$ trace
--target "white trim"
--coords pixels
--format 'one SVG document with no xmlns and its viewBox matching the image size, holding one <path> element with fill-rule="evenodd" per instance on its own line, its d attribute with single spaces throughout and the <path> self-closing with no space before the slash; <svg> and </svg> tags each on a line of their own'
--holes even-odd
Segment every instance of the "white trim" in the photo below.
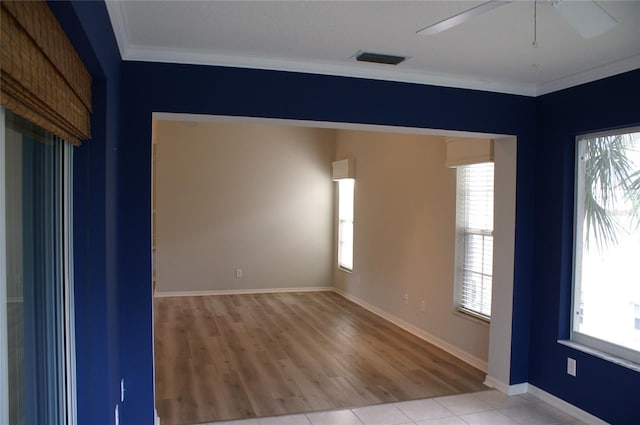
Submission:
<svg viewBox="0 0 640 425">
<path fill-rule="evenodd" d="M 124 12 L 123 11 L 122 1 L 110 0 L 105 0 L 105 4 L 112 26 L 119 50 L 121 58 L 124 58 L 127 54 L 126 48 L 127 50 L 129 36 L 128 35 Z"/>
<path fill-rule="evenodd" d="M 536 85 L 536 96 L 540 96 L 572 87 L 602 79 L 634 70 L 640 68 L 640 55 L 636 55 L 588 70 Z"/>
<path fill-rule="evenodd" d="M 600 137 L 613 136 L 631 133 L 635 133 L 640 132 L 640 126 L 633 126 L 631 127 L 625 127 L 612 130 L 599 131 L 591 133 L 583 134 L 576 136 L 576 142 L 580 142 L 584 140 L 598 138 Z"/>
<path fill-rule="evenodd" d="M 334 292 L 353 302 L 358 305 L 390 322 L 425 341 L 432 344 L 485 373 L 488 371 L 488 363 L 457 347 L 391 314 L 373 305 L 338 288 L 332 288 Z"/>
<path fill-rule="evenodd" d="M 504 394 L 508 394 L 509 392 L 509 385 L 487 374 L 483 383 L 487 387 L 495 389 L 503 393 Z"/>
<path fill-rule="evenodd" d="M 465 75 L 454 76 L 447 74 L 431 73 L 405 69 L 398 67 L 390 69 L 383 66 L 367 65 L 345 61 L 341 62 L 327 63 L 303 61 L 279 58 L 222 54 L 218 54 L 204 51 L 181 49 L 154 48 L 129 44 L 125 15 L 121 1 L 106 0 L 105 3 L 122 59 L 130 61 L 141 61 L 248 68 L 361 78 L 478 90 L 535 97 L 594 81 L 640 68 L 640 55 L 630 57 L 584 71 L 538 84 L 532 83 L 518 83 L 492 80 Z"/>
<path fill-rule="evenodd" d="M 570 342 L 573 343 L 572 348 L 588 353 L 600 358 L 616 364 L 636 371 L 640 371 L 640 351 L 613 343 L 575 330 L 572 325 Z"/>
<path fill-rule="evenodd" d="M 466 89 L 536 97 L 634 70 L 640 68 L 640 55 L 624 59 L 588 70 L 538 84 L 528 83 L 515 83 L 464 76 L 456 76 L 394 68 L 390 70 L 380 67 L 367 65 L 343 64 L 298 61 L 292 60 L 218 54 L 198 51 L 163 49 L 127 45 L 125 49 L 121 49 L 123 60 L 216 66 L 304 73 L 369 79 Z"/>
<path fill-rule="evenodd" d="M 585 423 L 592 425 L 607 425 L 608 423 L 580 408 L 545 391 L 527 382 L 518 384 L 510 385 L 500 381 L 488 375 L 484 382 L 484 384 L 501 392 L 506 395 L 511 396 L 527 393 L 539 399 L 565 413 Z"/>
<path fill-rule="evenodd" d="M 73 146 L 64 142 L 63 152 L 64 170 L 63 183 L 64 187 L 63 212 L 64 223 L 63 228 L 64 235 L 63 239 L 64 283 L 64 310 L 66 333 L 65 344 L 66 377 L 67 425 L 77 425 L 77 393 L 75 327 L 74 278 L 73 235 Z"/>
<path fill-rule="evenodd" d="M 306 61 L 278 58 L 222 54 L 186 49 L 172 49 L 130 45 L 121 50 L 123 60 L 136 61 L 199 65 L 293 72 L 311 74 L 347 77 L 428 85 L 476 90 L 527 96 L 536 96 L 536 85 L 527 83 L 514 83 L 467 76 L 456 76 L 405 69 L 400 65 L 390 70 L 387 65 L 378 65 L 355 63 L 350 61 L 329 63 Z"/>
<path fill-rule="evenodd" d="M 6 215 L 5 172 L 5 111 L 4 107 L 0 106 L 0 423 L 9 423 L 8 380 L 8 343 L 7 316 L 6 307 L 7 303 L 6 248 Z"/>
<path fill-rule="evenodd" d="M 511 396 L 516 395 L 523 394 L 528 392 L 528 383 L 524 383 L 511 385 L 505 383 L 494 377 L 487 375 L 483 384 L 491 388 L 493 388 L 501 392 L 506 395 Z"/>
<path fill-rule="evenodd" d="M 188 291 L 156 291 L 154 296 L 158 298 L 171 297 L 202 296 L 229 295 L 237 295 L 260 294 L 276 293 L 299 292 L 309 292 L 332 291 L 335 289 L 333 288 L 324 286 L 322 287 L 303 287 L 281 288 L 255 289 L 223 290 L 210 290 Z"/>
<path fill-rule="evenodd" d="M 549 393 L 531 384 L 528 384 L 528 393 L 556 408 L 569 415 L 585 423 L 593 425 L 607 425 L 609 423 L 581 409 L 576 406 Z"/>
<path fill-rule="evenodd" d="M 599 350 L 599 349 L 570 340 L 557 340 L 557 343 L 565 346 L 591 355 L 625 368 L 640 372 L 640 364 L 634 362 L 624 358 Z"/>
<path fill-rule="evenodd" d="M 507 395 L 511 396 L 514 395 L 524 394 L 528 392 L 529 387 L 529 383 L 519 383 L 521 384 L 517 384 L 509 385 Z"/>
</svg>

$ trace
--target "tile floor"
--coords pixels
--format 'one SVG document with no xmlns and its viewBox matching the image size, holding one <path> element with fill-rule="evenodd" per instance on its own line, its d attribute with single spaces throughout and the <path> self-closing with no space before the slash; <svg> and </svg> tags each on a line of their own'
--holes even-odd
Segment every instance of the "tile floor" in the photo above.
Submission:
<svg viewBox="0 0 640 425">
<path fill-rule="evenodd" d="M 379 405 L 350 409 L 232 421 L 214 422 L 200 425 L 553 425 L 557 424 L 568 425 L 587 425 L 529 394 L 508 397 L 494 390 L 474 393 Z"/>
</svg>

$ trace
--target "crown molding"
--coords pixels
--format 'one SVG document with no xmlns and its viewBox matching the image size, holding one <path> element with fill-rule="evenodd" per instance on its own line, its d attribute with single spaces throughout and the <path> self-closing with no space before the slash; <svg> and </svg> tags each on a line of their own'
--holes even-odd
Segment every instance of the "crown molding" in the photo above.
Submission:
<svg viewBox="0 0 640 425">
<path fill-rule="evenodd" d="M 540 96 L 598 80 L 620 74 L 640 68 L 640 54 L 587 70 L 537 85 L 536 96 Z"/>
<path fill-rule="evenodd" d="M 127 53 L 126 48 L 129 40 L 124 12 L 122 4 L 124 2 L 113 0 L 105 0 L 105 4 L 112 26 L 112 27 L 120 53 L 121 58 L 125 58 Z"/>
<path fill-rule="evenodd" d="M 406 70 L 388 65 L 362 64 L 350 61 L 341 64 L 304 61 L 299 61 L 252 56 L 229 55 L 183 49 L 162 49 L 137 46 L 128 46 L 122 59 L 130 61 L 140 61 L 203 65 L 283 71 L 360 78 L 457 88 L 530 96 L 535 96 L 535 85 L 516 84 L 462 76 L 455 76 Z"/>
<path fill-rule="evenodd" d="M 328 63 L 225 54 L 183 49 L 169 49 L 130 45 L 125 16 L 121 0 L 106 0 L 105 2 L 122 59 L 129 61 L 142 61 L 244 68 L 294 72 L 370 79 L 485 91 L 535 97 L 555 92 L 640 68 L 640 54 L 584 71 L 538 84 L 532 83 L 517 83 L 477 78 L 471 76 L 451 75 L 414 71 L 386 65 L 362 64 L 352 61 L 341 63 Z"/>
</svg>

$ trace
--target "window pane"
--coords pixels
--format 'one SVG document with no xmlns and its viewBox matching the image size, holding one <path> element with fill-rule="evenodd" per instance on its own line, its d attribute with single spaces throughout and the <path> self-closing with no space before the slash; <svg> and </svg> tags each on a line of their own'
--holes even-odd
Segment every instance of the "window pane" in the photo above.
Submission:
<svg viewBox="0 0 640 425">
<path fill-rule="evenodd" d="M 6 294 L 7 358 L 9 383 L 8 416 L 9 424 L 63 424 L 66 416 L 65 335 L 62 248 L 63 228 L 62 163 L 63 143 L 52 135 L 7 112 L 4 136 L 5 161 L 3 165 L 6 220 L 6 257 Z"/>
<path fill-rule="evenodd" d="M 343 179 L 338 181 L 339 187 L 339 202 L 338 206 L 339 212 L 339 220 L 345 220 L 352 221 L 353 219 L 354 205 L 353 207 L 354 191 L 354 179 Z"/>
<path fill-rule="evenodd" d="M 463 276 L 461 300 L 461 305 L 465 308 L 487 316 L 491 315 L 491 299 L 492 267 L 493 261 L 492 257 L 493 237 L 474 234 L 467 234 L 465 238 L 465 255 L 463 271 Z"/>
<path fill-rule="evenodd" d="M 493 180 L 493 163 L 484 163 L 480 164 L 475 164 L 462 167 L 464 196 L 465 216 L 465 227 L 472 229 L 482 229 L 491 232 L 493 228 L 493 189 L 494 185 Z"/>
<path fill-rule="evenodd" d="M 634 351 L 640 351 L 640 334 L 637 329 L 638 314 L 636 307 L 640 302 L 640 233 L 639 229 L 640 219 L 640 133 L 629 133 L 581 140 L 578 145 L 579 156 L 576 179 L 578 195 L 576 199 L 576 261 L 574 275 L 574 310 L 573 331 Z M 624 352 L 618 352 L 616 347 L 611 346 L 614 354 L 626 357 Z"/>
<path fill-rule="evenodd" d="M 490 317 L 493 259 L 493 220 L 494 184 L 493 180 L 494 170 L 493 163 L 482 163 L 458 167 L 457 196 L 457 230 L 456 249 L 458 253 L 456 263 L 457 271 L 456 296 L 458 307 L 464 311 L 470 311 L 485 317 Z"/>
<path fill-rule="evenodd" d="M 338 229 L 338 263 L 340 267 L 350 270 L 353 270 L 353 237 L 354 231 L 353 227 L 354 201 L 354 179 L 343 179 L 338 181 L 338 216 L 339 220 Z"/>
</svg>

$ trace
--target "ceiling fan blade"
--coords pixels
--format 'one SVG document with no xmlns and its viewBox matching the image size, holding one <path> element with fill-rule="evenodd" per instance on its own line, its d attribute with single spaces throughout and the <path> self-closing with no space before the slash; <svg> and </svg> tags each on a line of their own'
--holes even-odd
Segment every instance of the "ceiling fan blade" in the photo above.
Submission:
<svg viewBox="0 0 640 425">
<path fill-rule="evenodd" d="M 556 1 L 552 4 L 560 16 L 577 32 L 584 38 L 588 39 L 605 33 L 614 27 L 618 22 L 611 16 L 598 4 L 594 1 L 565 1 Z"/>
<path fill-rule="evenodd" d="M 511 1 L 491 0 L 446 19 L 417 31 L 416 33 L 422 35 L 433 35 L 447 30 L 468 21 L 477 16 L 501 6 L 511 3 Z"/>
</svg>

